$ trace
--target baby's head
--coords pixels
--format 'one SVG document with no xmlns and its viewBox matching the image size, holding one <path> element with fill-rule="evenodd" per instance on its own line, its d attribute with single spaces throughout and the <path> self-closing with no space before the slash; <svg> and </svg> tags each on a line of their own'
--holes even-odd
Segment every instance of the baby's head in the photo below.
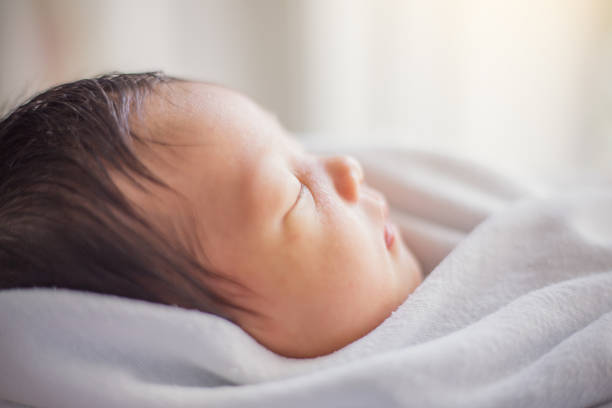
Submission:
<svg viewBox="0 0 612 408">
<path fill-rule="evenodd" d="M 329 353 L 368 333 L 390 315 L 422 281 L 420 269 L 395 228 L 387 220 L 387 206 L 383 196 L 363 183 L 363 172 L 357 160 L 344 156 L 316 156 L 304 151 L 273 117 L 242 95 L 219 86 L 172 79 L 157 74 L 113 75 L 66 85 L 46 92 L 17 110 L 0 124 L 0 197 L 0 287 L 55 286 L 114 294 L 204 310 L 232 320 L 267 348 L 290 357 L 309 357 Z"/>
</svg>

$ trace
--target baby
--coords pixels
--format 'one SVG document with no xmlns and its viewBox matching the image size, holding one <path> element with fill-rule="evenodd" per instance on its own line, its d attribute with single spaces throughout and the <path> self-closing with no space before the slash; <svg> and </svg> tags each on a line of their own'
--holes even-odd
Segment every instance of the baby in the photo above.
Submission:
<svg viewBox="0 0 612 408">
<path fill-rule="evenodd" d="M 221 86 L 183 81 L 156 73 L 111 75 L 67 84 L 45 91 L 14 111 L 0 122 L 0 288 L 43 286 L 60 287 L 118 295 L 201 310 L 230 319 L 271 351 L 290 357 L 313 357 L 329 353 L 368 333 L 389 316 L 423 280 L 419 265 L 388 217 L 388 207 L 382 194 L 364 184 L 363 169 L 355 159 L 345 156 L 315 156 L 305 151 L 281 126 L 274 117 L 243 96 Z"/>
</svg>

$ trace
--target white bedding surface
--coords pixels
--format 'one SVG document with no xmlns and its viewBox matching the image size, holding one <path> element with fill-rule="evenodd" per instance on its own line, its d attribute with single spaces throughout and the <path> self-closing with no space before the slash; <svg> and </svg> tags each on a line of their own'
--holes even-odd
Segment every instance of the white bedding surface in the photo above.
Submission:
<svg viewBox="0 0 612 408">
<path fill-rule="evenodd" d="M 66 290 L 32 289 L 0 291 L 0 400 L 36 407 L 487 407 L 591 407 L 612 405 L 612 191 L 604 184 L 538 195 L 482 168 L 448 158 L 419 152 L 355 151 L 366 169 L 366 181 L 386 193 L 406 242 L 413 247 L 429 276 L 392 316 L 367 336 L 328 356 L 303 360 L 287 359 L 266 350 L 236 326 L 220 318 L 195 311 L 122 298 Z"/>
</svg>

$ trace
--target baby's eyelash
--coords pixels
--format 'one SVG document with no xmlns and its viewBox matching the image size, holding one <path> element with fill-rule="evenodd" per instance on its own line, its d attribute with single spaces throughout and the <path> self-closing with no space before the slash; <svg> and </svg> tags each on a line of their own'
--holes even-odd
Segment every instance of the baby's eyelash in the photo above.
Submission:
<svg viewBox="0 0 612 408">
<path fill-rule="evenodd" d="M 300 189 L 297 196 L 295 200 L 285 215 L 285 216 L 292 212 L 294 209 L 298 204 L 301 198 L 304 194 L 305 190 L 305 186 L 298 178 L 298 182 L 300 182 Z"/>
<path fill-rule="evenodd" d="M 300 200 L 305 193 L 306 187 L 302 182 L 300 188 L 296 201 L 296 203 Z"/>
<path fill-rule="evenodd" d="M 300 188 L 296 198 L 293 204 L 287 213 L 288 214 L 292 212 L 298 205 L 300 205 L 302 199 L 305 198 L 306 194 L 311 194 L 312 197 L 312 193 L 309 187 L 305 184 L 298 178 L 296 177 L 297 180 L 300 184 Z"/>
</svg>

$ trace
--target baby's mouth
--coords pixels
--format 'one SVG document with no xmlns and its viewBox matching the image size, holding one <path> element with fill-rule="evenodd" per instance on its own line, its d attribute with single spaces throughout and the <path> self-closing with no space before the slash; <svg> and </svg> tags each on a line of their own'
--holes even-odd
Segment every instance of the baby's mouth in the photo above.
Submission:
<svg viewBox="0 0 612 408">
<path fill-rule="evenodd" d="M 395 227 L 390 221 L 386 221 L 385 223 L 384 230 L 384 238 L 387 249 L 391 249 L 393 245 L 395 242 L 396 231 Z"/>
<path fill-rule="evenodd" d="M 383 228 L 383 236 L 387 249 L 391 250 L 395 242 L 398 233 L 397 228 L 389 219 L 389 206 L 386 197 L 380 192 L 374 189 L 367 187 L 367 189 L 364 189 L 364 193 L 377 203 L 380 213 L 384 227 Z"/>
<path fill-rule="evenodd" d="M 391 249 L 395 242 L 397 232 L 396 228 L 392 222 L 390 222 L 388 218 L 389 214 L 389 207 L 386 198 L 381 193 L 382 201 L 382 210 L 384 222 L 384 238 L 387 249 Z"/>
</svg>

